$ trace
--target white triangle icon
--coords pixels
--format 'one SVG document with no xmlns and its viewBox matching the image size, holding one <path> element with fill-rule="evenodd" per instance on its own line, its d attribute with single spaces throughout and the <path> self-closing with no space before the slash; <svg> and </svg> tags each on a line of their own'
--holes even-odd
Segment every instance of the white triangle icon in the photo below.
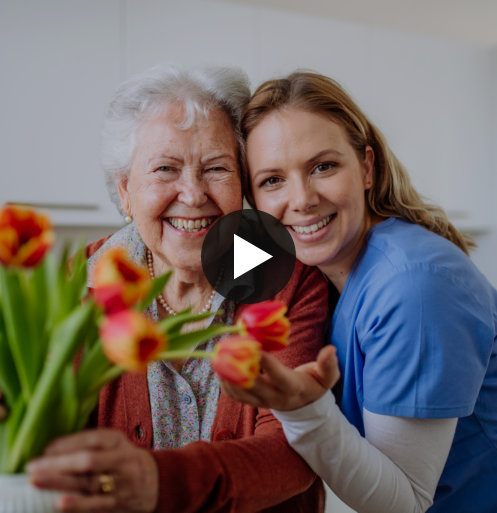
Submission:
<svg viewBox="0 0 497 513">
<path fill-rule="evenodd" d="M 234 259 L 233 263 L 234 267 L 233 280 L 270 259 L 274 257 L 273 256 L 250 243 L 235 234 L 234 235 Z"/>
</svg>

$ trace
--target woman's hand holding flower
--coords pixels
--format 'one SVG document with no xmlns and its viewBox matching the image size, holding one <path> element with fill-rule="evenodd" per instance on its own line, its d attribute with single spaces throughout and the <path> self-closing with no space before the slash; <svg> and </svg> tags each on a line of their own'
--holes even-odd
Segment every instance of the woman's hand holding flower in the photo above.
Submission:
<svg viewBox="0 0 497 513">
<path fill-rule="evenodd" d="M 334 386 L 339 378 L 340 374 L 334 346 L 326 346 L 320 352 L 316 361 L 300 366 L 293 370 L 288 368 L 267 352 L 287 347 L 291 324 L 286 316 L 287 306 L 277 301 L 267 301 L 249 306 L 242 312 L 237 327 L 243 336 L 231 336 L 217 344 L 213 353 L 213 367 L 220 376 L 224 391 L 234 399 L 244 402 L 256 407 L 265 407 L 281 410 L 292 410 L 313 402 Z"/>
<path fill-rule="evenodd" d="M 47 447 L 43 456 L 31 462 L 27 468 L 32 483 L 40 488 L 61 490 L 62 494 L 57 500 L 56 507 L 62 511 L 86 512 L 91 511 L 113 511 L 123 513 L 131 512 L 140 513 L 152 512 L 157 506 L 159 489 L 157 465 L 150 451 L 136 447 L 119 431 L 108 429 L 86 430 L 77 434 L 60 438 Z M 102 480 L 103 474 L 113 484 L 107 492 L 103 491 Z"/>
<path fill-rule="evenodd" d="M 250 389 L 243 389 L 225 380 L 221 381 L 223 389 L 233 399 L 244 402 L 256 407 L 265 407 L 283 411 L 297 409 L 316 400 L 333 387 L 337 382 L 340 376 L 335 346 L 328 345 L 321 349 L 316 361 L 302 365 L 292 370 L 281 363 L 274 357 L 267 353 L 262 353 L 260 363 L 263 373 L 259 375 Z"/>
</svg>

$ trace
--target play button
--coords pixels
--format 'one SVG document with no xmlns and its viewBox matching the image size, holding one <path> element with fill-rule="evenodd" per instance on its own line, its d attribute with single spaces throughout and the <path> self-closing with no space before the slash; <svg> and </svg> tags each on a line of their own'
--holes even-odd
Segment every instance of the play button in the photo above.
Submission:
<svg viewBox="0 0 497 513">
<path fill-rule="evenodd" d="M 233 275 L 233 279 L 235 279 L 270 259 L 273 256 L 264 251 L 235 234 L 234 237 L 234 249 L 233 266 L 234 270 Z"/>
<path fill-rule="evenodd" d="M 292 274 L 295 263 L 295 250 L 292 238 L 287 229 L 274 217 L 258 210 L 247 209 L 233 212 L 221 218 L 211 227 L 204 240 L 201 257 L 204 273 L 211 285 L 223 296 L 233 300 L 238 303 L 254 303 L 264 301 L 273 297 L 285 286 Z"/>
</svg>

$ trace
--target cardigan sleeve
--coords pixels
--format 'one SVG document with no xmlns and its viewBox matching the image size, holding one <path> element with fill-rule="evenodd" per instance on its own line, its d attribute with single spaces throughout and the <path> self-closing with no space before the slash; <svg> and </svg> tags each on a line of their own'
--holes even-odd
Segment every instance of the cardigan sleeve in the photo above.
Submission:
<svg viewBox="0 0 497 513">
<path fill-rule="evenodd" d="M 212 442 L 195 442 L 183 448 L 152 452 L 159 467 L 160 495 L 157 511 L 166 513 L 221 512 L 252 513 L 256 511 L 287 512 L 323 511 L 324 503 L 322 484 L 308 466 L 288 445 L 280 424 L 269 410 L 253 408 L 236 402 L 221 393 L 212 434 Z M 314 359 L 323 343 L 327 314 L 327 285 L 318 272 L 298 264 L 289 284 L 277 297 L 289 306 L 288 316 L 291 322 L 290 346 L 274 354 L 288 366 L 293 367 Z"/>
</svg>

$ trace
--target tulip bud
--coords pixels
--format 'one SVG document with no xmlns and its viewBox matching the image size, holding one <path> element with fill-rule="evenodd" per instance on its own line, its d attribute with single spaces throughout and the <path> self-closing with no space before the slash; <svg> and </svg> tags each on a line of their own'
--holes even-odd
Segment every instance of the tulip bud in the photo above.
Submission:
<svg viewBox="0 0 497 513">
<path fill-rule="evenodd" d="M 0 263 L 7 266 L 28 268 L 36 266 L 43 258 L 54 242 L 55 236 L 51 223 L 48 217 L 28 208 L 13 205 L 3 207 L 0 211 Z"/>
<path fill-rule="evenodd" d="M 124 249 L 116 247 L 108 250 L 99 258 L 95 265 L 92 279 L 93 285 L 93 289 L 92 293 L 97 303 L 104 309 L 106 313 L 112 313 L 132 307 L 147 295 L 150 289 L 151 283 L 146 268 L 138 265 L 129 259 Z"/>
<path fill-rule="evenodd" d="M 127 370 L 136 371 L 145 371 L 149 362 L 157 358 L 159 354 L 167 348 L 167 339 L 159 330 L 157 324 L 148 318 L 142 313 L 131 310 L 124 310 L 104 318 L 100 330 L 103 352 L 110 361 Z"/>
<path fill-rule="evenodd" d="M 278 301 L 265 301 L 265 302 L 253 304 L 245 308 L 242 313 L 238 323 L 242 328 L 242 332 L 249 335 L 260 342 L 264 351 L 271 351 L 281 349 L 287 346 L 289 342 L 288 339 L 290 331 L 290 323 L 287 317 L 285 316 L 287 309 L 286 305 Z"/>
<path fill-rule="evenodd" d="M 215 371 L 221 378 L 242 388 L 248 388 L 252 387 L 259 373 L 261 353 L 260 354 L 261 345 L 256 341 L 248 337 L 244 337 L 236 335 L 233 335 L 218 342 L 213 349 L 212 366 Z"/>
</svg>

